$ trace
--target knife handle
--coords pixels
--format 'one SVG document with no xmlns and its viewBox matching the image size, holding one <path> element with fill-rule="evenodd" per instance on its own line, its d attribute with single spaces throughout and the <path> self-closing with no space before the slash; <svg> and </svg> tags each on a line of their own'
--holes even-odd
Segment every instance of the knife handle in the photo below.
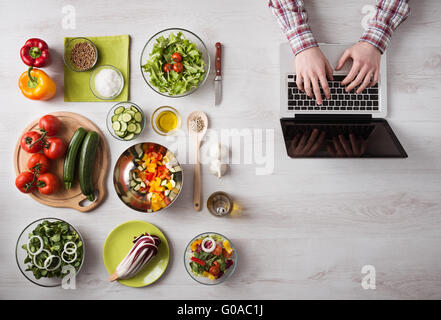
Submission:
<svg viewBox="0 0 441 320">
<path fill-rule="evenodd" d="M 216 49 L 215 62 L 215 66 L 216 76 L 221 76 L 221 67 L 222 49 L 222 44 L 219 42 L 218 41 L 215 45 Z"/>
</svg>

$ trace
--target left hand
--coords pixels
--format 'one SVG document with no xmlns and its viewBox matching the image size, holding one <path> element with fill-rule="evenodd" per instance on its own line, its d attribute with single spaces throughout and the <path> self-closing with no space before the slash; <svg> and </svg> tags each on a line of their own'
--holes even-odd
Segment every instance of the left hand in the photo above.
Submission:
<svg viewBox="0 0 441 320">
<path fill-rule="evenodd" d="M 359 86 L 356 92 L 358 94 L 360 93 L 369 86 L 375 85 L 378 81 L 380 67 L 381 53 L 376 47 L 364 41 L 360 41 L 351 47 L 345 50 L 345 51 L 339 60 L 336 70 L 340 70 L 348 59 L 352 57 L 352 66 L 348 74 L 340 84 L 345 85 L 349 84 L 346 88 L 346 92 L 349 92 L 357 86 Z"/>
</svg>

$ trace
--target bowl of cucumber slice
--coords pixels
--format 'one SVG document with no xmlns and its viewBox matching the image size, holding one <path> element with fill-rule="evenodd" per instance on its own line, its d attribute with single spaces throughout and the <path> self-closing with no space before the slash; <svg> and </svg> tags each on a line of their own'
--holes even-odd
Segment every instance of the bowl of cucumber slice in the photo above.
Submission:
<svg viewBox="0 0 441 320">
<path fill-rule="evenodd" d="M 120 102 L 111 108 L 107 116 L 107 127 L 112 136 L 117 139 L 123 141 L 129 141 L 134 139 L 140 135 L 143 131 L 146 125 L 145 116 L 141 108 L 132 102 Z"/>
</svg>

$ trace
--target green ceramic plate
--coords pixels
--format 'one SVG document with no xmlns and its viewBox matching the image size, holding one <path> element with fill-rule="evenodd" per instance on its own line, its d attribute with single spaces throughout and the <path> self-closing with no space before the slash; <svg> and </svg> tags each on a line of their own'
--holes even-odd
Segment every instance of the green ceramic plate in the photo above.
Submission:
<svg viewBox="0 0 441 320">
<path fill-rule="evenodd" d="M 167 240 L 162 232 L 156 226 L 144 221 L 128 221 L 116 227 L 108 236 L 105 242 L 103 250 L 103 257 L 104 263 L 109 275 L 113 273 L 118 265 L 130 250 L 133 245 L 132 239 L 146 232 L 157 236 L 161 239 L 161 243 L 158 248 L 158 253 L 135 277 L 128 279 L 117 281 L 122 284 L 131 287 L 141 287 L 149 285 L 153 283 L 160 278 L 165 271 L 169 261 L 169 248 Z"/>
</svg>

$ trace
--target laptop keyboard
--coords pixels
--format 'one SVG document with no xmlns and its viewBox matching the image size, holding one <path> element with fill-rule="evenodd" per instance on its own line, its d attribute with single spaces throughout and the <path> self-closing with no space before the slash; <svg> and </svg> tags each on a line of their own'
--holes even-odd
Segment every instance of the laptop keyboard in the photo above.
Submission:
<svg viewBox="0 0 441 320">
<path fill-rule="evenodd" d="M 355 89 L 348 93 L 345 90 L 345 86 L 341 86 L 341 81 L 347 76 L 343 75 L 333 75 L 334 81 L 328 81 L 331 97 L 329 100 L 325 98 L 323 90 L 321 89 L 323 101 L 322 105 L 317 105 L 315 99 L 309 97 L 303 92 L 299 90 L 296 84 L 296 75 L 292 74 L 287 75 L 288 87 L 288 110 L 306 112 L 311 111 L 315 112 L 330 111 L 370 112 L 374 113 L 379 111 L 379 92 L 378 83 L 374 86 L 366 89 L 359 94 L 355 92 L 358 88 L 358 85 Z"/>
</svg>

